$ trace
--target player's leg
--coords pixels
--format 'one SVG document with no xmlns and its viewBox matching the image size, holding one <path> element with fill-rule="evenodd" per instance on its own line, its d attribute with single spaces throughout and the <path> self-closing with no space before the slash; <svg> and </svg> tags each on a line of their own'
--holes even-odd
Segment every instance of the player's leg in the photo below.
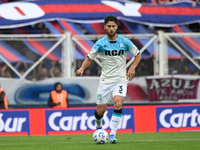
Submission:
<svg viewBox="0 0 200 150">
<path fill-rule="evenodd" d="M 125 82 L 121 82 L 123 83 L 117 83 L 112 95 L 114 96 L 114 111 L 112 115 L 111 122 L 111 128 L 110 139 L 110 143 L 116 143 L 118 142 L 116 138 L 116 135 L 118 127 L 121 121 L 122 115 L 122 104 L 124 100 L 125 96 L 126 98 L 127 87 L 127 83 Z"/>
<path fill-rule="evenodd" d="M 117 130 L 121 120 L 122 116 L 122 104 L 124 100 L 124 97 L 116 95 L 114 98 L 114 111 L 112 115 L 111 122 L 112 120 L 111 127 L 111 134 L 117 135 L 116 134 Z"/>
<path fill-rule="evenodd" d="M 97 108 L 94 114 L 95 116 L 96 125 L 97 129 L 102 129 L 102 122 L 103 116 L 107 108 L 107 104 L 103 104 L 101 105 L 97 104 Z"/>
<path fill-rule="evenodd" d="M 116 133 L 119 125 L 121 121 L 122 115 L 122 104 L 124 100 L 124 97 L 116 95 L 114 98 L 114 111 L 112 115 L 111 122 L 111 126 L 110 139 L 110 143 L 116 144 L 119 141 L 116 138 Z"/>
<path fill-rule="evenodd" d="M 111 96 L 111 91 L 109 91 L 110 87 L 109 89 L 109 85 L 101 84 L 99 84 L 97 95 L 97 109 L 94 114 L 96 123 L 97 129 L 101 129 L 102 127 L 102 122 L 103 116 L 107 108 L 107 104 Z"/>
</svg>

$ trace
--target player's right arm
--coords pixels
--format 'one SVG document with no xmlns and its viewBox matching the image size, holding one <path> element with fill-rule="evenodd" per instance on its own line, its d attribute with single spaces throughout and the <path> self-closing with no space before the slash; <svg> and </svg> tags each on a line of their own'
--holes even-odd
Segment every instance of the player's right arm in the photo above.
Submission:
<svg viewBox="0 0 200 150">
<path fill-rule="evenodd" d="M 90 65 L 92 61 L 88 56 L 84 61 L 81 66 L 76 72 L 77 75 L 81 75 L 81 77 L 85 69 L 89 66 L 90 66 Z"/>
<path fill-rule="evenodd" d="M 82 64 L 82 65 L 76 72 L 76 74 L 82 76 L 83 73 L 85 69 L 89 66 L 90 66 L 91 63 L 98 53 L 100 48 L 100 46 L 99 41 L 97 41 L 92 48 L 87 57 Z"/>
</svg>

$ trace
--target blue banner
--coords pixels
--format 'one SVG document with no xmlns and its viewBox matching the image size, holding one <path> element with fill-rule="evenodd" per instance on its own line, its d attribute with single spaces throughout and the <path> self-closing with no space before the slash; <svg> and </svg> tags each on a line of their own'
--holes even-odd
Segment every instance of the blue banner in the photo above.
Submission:
<svg viewBox="0 0 200 150">
<path fill-rule="evenodd" d="M 164 5 L 142 5 L 144 4 L 129 1 L 111 0 L 75 0 L 57 0 L 55 1 L 51 0 L 46 1 L 19 2 L 4 3 L 0 5 L 0 28 L 10 28 L 28 25 L 40 22 L 60 19 L 64 19 L 68 21 L 83 23 L 99 22 L 103 22 L 103 19 L 108 15 L 116 15 L 119 19 L 138 23 L 159 26 L 171 26 L 179 24 L 184 24 L 196 22 L 200 21 L 200 4 L 198 4 L 194 7 L 192 6 L 192 2 L 183 2 L 171 3 Z"/>
</svg>

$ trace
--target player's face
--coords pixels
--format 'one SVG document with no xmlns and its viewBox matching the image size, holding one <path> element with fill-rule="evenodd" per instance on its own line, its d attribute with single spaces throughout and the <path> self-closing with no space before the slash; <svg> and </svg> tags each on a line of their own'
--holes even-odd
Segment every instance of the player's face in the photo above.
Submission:
<svg viewBox="0 0 200 150">
<path fill-rule="evenodd" d="M 104 28 L 108 36 L 113 37 L 116 35 L 116 32 L 118 28 L 118 25 L 113 21 L 108 21 L 106 25 L 104 25 Z"/>
</svg>

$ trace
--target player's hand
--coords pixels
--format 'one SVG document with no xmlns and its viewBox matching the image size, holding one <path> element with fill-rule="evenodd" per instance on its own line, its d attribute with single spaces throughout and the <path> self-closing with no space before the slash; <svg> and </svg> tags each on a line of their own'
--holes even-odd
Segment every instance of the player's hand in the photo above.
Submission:
<svg viewBox="0 0 200 150">
<path fill-rule="evenodd" d="M 82 76 L 82 75 L 84 71 L 81 67 L 80 69 L 77 70 L 76 73 L 78 76 Z"/>
<path fill-rule="evenodd" d="M 130 68 L 127 73 L 126 75 L 128 80 L 130 81 L 134 78 L 135 74 L 135 69 L 132 69 Z"/>
</svg>

